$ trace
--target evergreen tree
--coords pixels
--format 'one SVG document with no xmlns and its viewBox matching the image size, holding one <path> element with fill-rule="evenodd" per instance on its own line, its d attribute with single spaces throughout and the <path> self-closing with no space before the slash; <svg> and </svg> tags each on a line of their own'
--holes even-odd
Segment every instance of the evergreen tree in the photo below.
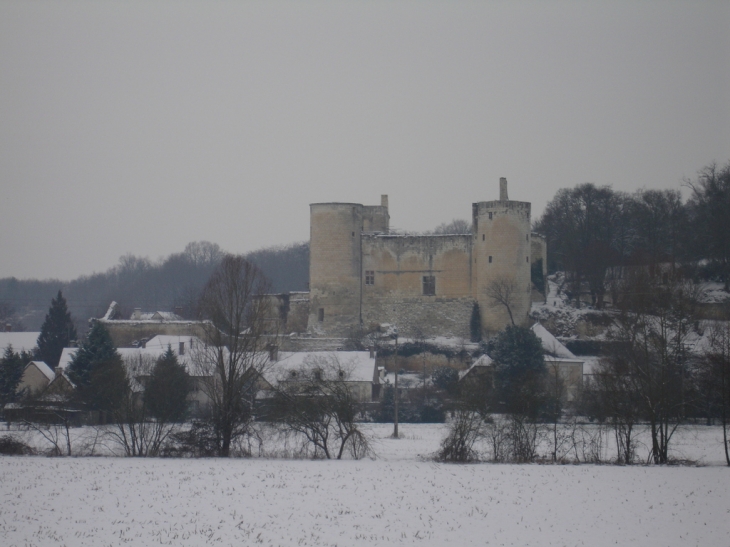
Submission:
<svg viewBox="0 0 730 547">
<path fill-rule="evenodd" d="M 482 328 L 480 310 L 478 302 L 475 301 L 473 304 L 471 316 L 470 321 L 470 337 L 472 343 L 480 342 L 482 339 Z"/>
<path fill-rule="evenodd" d="M 30 359 L 26 360 L 24 359 L 29 356 L 25 353 L 19 354 L 13 351 L 12 345 L 8 345 L 0 361 L 0 409 L 6 404 L 17 400 L 17 388 L 22 377 L 25 366 Z"/>
<path fill-rule="evenodd" d="M 191 380 L 184 366 L 179 363 L 175 354 L 168 344 L 168 349 L 157 361 L 145 390 L 144 399 L 150 414 L 162 423 L 180 422 L 185 418 L 187 407 L 187 397 L 192 388 Z"/>
<path fill-rule="evenodd" d="M 95 321 L 87 339 L 76 352 L 69 365 L 68 370 L 69 377 L 78 387 L 83 388 L 90 385 L 93 373 L 102 365 L 116 363 L 121 366 L 121 357 L 115 347 L 108 331 L 101 322 Z"/>
<path fill-rule="evenodd" d="M 63 348 L 69 347 L 71 341 L 77 339 L 77 334 L 66 303 L 61 291 L 59 290 L 56 298 L 52 299 L 51 305 L 41 328 L 41 332 L 37 340 L 39 358 L 53 369 L 58 365 Z"/>
<path fill-rule="evenodd" d="M 506 412 L 525 416 L 535 420 L 543 410 L 546 402 L 544 381 L 547 373 L 541 341 L 530 328 L 509 325 L 490 345 L 489 354 L 495 363 L 495 387 Z"/>
</svg>

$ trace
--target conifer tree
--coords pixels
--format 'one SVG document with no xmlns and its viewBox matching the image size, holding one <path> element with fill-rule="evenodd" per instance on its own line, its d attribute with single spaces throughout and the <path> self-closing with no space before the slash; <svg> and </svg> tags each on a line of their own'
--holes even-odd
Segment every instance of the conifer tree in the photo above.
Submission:
<svg viewBox="0 0 730 547">
<path fill-rule="evenodd" d="M 25 366 L 28 362 L 23 358 L 28 357 L 25 353 L 19 354 L 13 351 L 12 345 L 8 345 L 0 361 L 0 408 L 6 404 L 15 401 L 17 397 L 17 388 L 22 377 Z"/>
<path fill-rule="evenodd" d="M 482 328 L 480 311 L 479 304 L 475 301 L 473 304 L 471 316 L 470 321 L 470 340 L 475 343 L 482 341 Z"/>
<path fill-rule="evenodd" d="M 145 390 L 144 398 L 151 415 L 162 423 L 169 423 L 183 421 L 187 408 L 187 397 L 192 387 L 190 378 L 184 366 L 179 363 L 175 354 L 168 344 L 168 349 L 157 361 Z"/>
<path fill-rule="evenodd" d="M 67 304 L 60 289 L 56 298 L 52 299 L 52 303 L 46 316 L 37 342 L 39 358 L 53 369 L 58 365 L 63 348 L 69 347 L 71 341 L 77 339 L 77 334 L 70 314 L 67 308 Z"/>
<path fill-rule="evenodd" d="M 121 363 L 121 357 L 116 349 L 109 333 L 101 322 L 95 321 L 86 341 L 81 345 L 70 362 L 68 372 L 70 378 L 78 387 L 87 387 L 91 382 L 93 373 L 102 365 L 112 363 Z"/>
</svg>

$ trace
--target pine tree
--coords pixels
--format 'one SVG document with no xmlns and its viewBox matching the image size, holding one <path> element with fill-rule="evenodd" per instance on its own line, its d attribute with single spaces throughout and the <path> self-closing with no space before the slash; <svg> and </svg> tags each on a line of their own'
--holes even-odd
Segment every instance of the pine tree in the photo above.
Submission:
<svg viewBox="0 0 730 547">
<path fill-rule="evenodd" d="M 67 303 L 59 289 L 57 297 L 53 299 L 48 313 L 46 315 L 37 343 L 39 351 L 39 358 L 53 369 L 58 365 L 63 348 L 69 347 L 71 341 L 77 339 L 77 334 L 70 314 L 67 308 Z"/>
<path fill-rule="evenodd" d="M 500 398 L 504 403 L 506 412 L 520 414 L 535 419 L 545 406 L 544 380 L 547 373 L 541 341 L 530 328 L 509 325 L 489 346 L 489 355 L 495 362 L 495 386 Z"/>
<path fill-rule="evenodd" d="M 479 304 L 475 301 L 473 304 L 471 316 L 470 321 L 470 340 L 475 343 L 482 341 L 482 328 L 480 311 Z"/>
<path fill-rule="evenodd" d="M 144 398 L 151 415 L 162 423 L 168 423 L 182 421 L 185 416 L 187 408 L 187 397 L 192 387 L 190 378 L 184 366 L 179 363 L 175 354 L 168 344 L 168 349 L 157 361 L 145 390 Z"/>
<path fill-rule="evenodd" d="M 27 356 L 25 353 L 19 354 L 13 351 L 12 345 L 8 345 L 0 362 L 0 408 L 6 404 L 17 400 L 17 388 L 22 377 L 25 366 L 28 361 L 24 360 Z"/>
<path fill-rule="evenodd" d="M 121 363 L 121 357 L 115 347 L 108 331 L 101 322 L 95 321 L 87 339 L 75 353 L 68 367 L 68 374 L 71 380 L 79 387 L 87 387 L 91 383 L 92 375 L 96 369 L 105 364 L 112 363 Z"/>
</svg>

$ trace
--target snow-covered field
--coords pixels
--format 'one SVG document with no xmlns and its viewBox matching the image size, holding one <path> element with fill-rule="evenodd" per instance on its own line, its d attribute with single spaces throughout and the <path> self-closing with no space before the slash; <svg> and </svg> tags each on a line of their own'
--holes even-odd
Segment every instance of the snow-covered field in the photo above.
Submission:
<svg viewBox="0 0 730 547">
<path fill-rule="evenodd" d="M 316 546 L 389 545 L 563 545 L 730 546 L 730 469 L 723 467 L 721 447 L 716 444 L 718 428 L 698 428 L 682 432 L 677 444 L 678 454 L 706 462 L 704 467 L 619 467 L 607 465 L 447 465 L 425 461 L 421 456 L 437 449 L 444 426 L 402 424 L 400 440 L 389 439 L 390 425 L 369 425 L 378 459 L 355 461 L 319 461 L 252 458 L 228 460 L 0 457 L 0 546 L 63 545 L 257 545 Z"/>
</svg>

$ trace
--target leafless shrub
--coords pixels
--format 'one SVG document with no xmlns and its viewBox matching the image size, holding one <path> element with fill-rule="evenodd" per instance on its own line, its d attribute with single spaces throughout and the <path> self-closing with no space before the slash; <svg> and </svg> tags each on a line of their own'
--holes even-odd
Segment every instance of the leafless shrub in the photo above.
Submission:
<svg viewBox="0 0 730 547">
<path fill-rule="evenodd" d="M 483 417 L 479 413 L 468 410 L 460 409 L 455 411 L 447 437 L 442 441 L 440 449 L 436 456 L 436 461 L 465 463 L 479 460 L 479 455 L 475 448 L 475 444 L 485 436 L 485 425 Z"/>
</svg>

